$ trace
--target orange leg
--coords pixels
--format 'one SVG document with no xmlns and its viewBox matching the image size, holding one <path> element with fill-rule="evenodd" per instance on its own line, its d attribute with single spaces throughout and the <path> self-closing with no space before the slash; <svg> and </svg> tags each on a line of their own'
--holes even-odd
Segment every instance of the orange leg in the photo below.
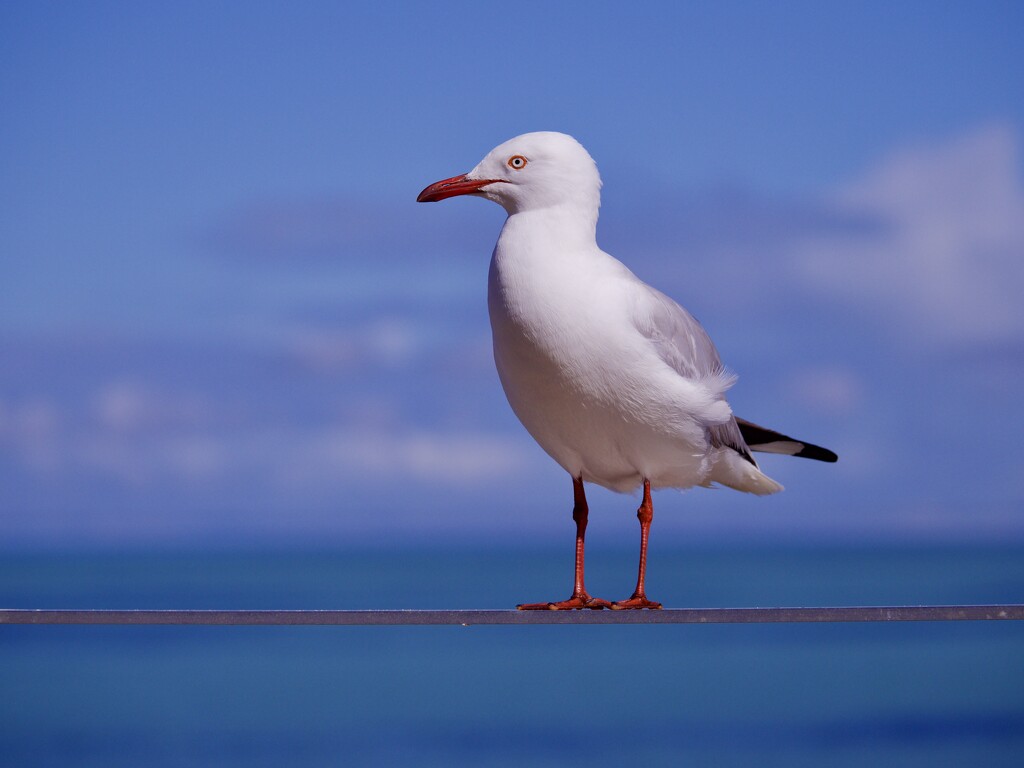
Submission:
<svg viewBox="0 0 1024 768">
<path fill-rule="evenodd" d="M 584 544 L 589 510 L 585 496 L 582 478 L 573 478 L 574 501 L 573 516 L 576 526 L 575 572 L 573 593 L 569 599 L 560 602 L 524 604 L 517 606 L 520 610 L 602 609 L 612 606 L 608 601 L 594 598 L 587 593 L 584 583 Z"/>
<path fill-rule="evenodd" d="M 662 604 L 647 599 L 645 591 L 645 584 L 648 538 L 653 515 L 653 506 L 649 480 L 643 479 L 643 498 L 637 514 L 641 527 L 641 543 L 637 585 L 632 597 L 628 600 L 612 602 L 611 608 L 615 610 L 632 609 L 662 609 Z"/>
</svg>

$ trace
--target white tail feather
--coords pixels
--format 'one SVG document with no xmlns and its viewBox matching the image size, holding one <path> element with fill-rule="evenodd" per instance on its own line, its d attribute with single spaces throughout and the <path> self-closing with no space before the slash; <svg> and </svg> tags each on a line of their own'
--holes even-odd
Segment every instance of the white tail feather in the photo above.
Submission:
<svg viewBox="0 0 1024 768">
<path fill-rule="evenodd" d="M 764 474 L 755 466 L 731 449 L 721 449 L 715 458 L 713 467 L 709 477 L 709 481 L 738 490 L 759 495 L 767 495 L 784 490 L 783 486 Z"/>
</svg>

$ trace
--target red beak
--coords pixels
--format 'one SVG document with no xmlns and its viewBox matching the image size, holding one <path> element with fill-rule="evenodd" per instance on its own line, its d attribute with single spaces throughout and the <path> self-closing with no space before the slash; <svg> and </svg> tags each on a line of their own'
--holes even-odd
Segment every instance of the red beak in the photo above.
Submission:
<svg viewBox="0 0 1024 768">
<path fill-rule="evenodd" d="M 473 193 L 483 187 L 503 180 L 481 179 L 468 179 L 464 174 L 439 181 L 426 187 L 417 197 L 417 202 L 437 202 L 455 196 Z"/>
</svg>

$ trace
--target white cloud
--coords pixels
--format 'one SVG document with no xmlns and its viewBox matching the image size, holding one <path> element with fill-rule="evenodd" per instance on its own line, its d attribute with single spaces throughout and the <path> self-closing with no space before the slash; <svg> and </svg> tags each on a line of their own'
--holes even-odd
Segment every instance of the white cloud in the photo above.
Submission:
<svg viewBox="0 0 1024 768">
<path fill-rule="evenodd" d="M 144 429 L 171 428 L 201 424 L 209 420 L 212 409 L 205 399 L 197 394 L 160 392 L 134 381 L 126 380 L 114 380 L 102 386 L 93 398 L 93 409 L 96 420 L 103 429 L 115 432 L 135 431 Z"/>
<path fill-rule="evenodd" d="M 114 480 L 127 488 L 143 489 L 167 482 L 195 485 L 230 485 L 258 479 L 266 489 L 288 491 L 300 499 L 305 492 L 340 491 L 366 480 L 397 482 L 410 480 L 436 487 L 474 487 L 516 474 L 534 455 L 528 442 L 516 436 L 475 430 L 413 428 L 396 423 L 383 403 L 383 419 L 361 409 L 323 425 L 244 423 L 225 422 L 197 396 L 156 391 L 138 383 L 114 380 L 100 387 L 93 396 L 90 408 L 71 419 L 54 402 L 39 398 L 23 403 L 0 403 L 0 447 L 23 472 L 40 477 L 84 475 Z"/>
<path fill-rule="evenodd" d="M 421 430 L 363 431 L 336 428 L 305 436 L 298 442 L 296 454 L 280 468 L 278 475 L 288 485 L 333 484 L 367 476 L 400 482 L 409 478 L 434 485 L 468 487 L 515 475 L 530 459 L 529 444 L 504 435 L 480 432 L 430 431 Z"/>
<path fill-rule="evenodd" d="M 298 363 L 313 370 L 333 371 L 373 363 L 391 367 L 400 367 L 410 362 L 424 346 L 424 340 L 410 322 L 396 317 L 381 317 L 368 324 L 352 327 L 318 328 L 301 328 L 286 332 L 283 344 L 287 354 Z"/>
<path fill-rule="evenodd" d="M 841 213 L 874 217 L 883 225 L 860 233 L 804 237 L 795 250 L 794 275 L 815 290 L 877 319 L 899 336 L 914 343 L 962 343 L 999 341 L 1024 335 L 1024 188 L 1020 180 L 1018 143 L 1014 132 L 1006 126 L 990 127 L 949 142 L 897 152 L 832 196 L 833 205 Z"/>
</svg>

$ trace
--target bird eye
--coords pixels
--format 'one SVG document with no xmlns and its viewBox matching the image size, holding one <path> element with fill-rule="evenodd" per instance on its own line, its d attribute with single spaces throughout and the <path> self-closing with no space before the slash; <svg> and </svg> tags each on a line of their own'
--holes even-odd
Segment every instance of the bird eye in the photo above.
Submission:
<svg viewBox="0 0 1024 768">
<path fill-rule="evenodd" d="M 520 170 L 525 167 L 527 163 L 527 159 L 519 154 L 514 156 L 510 157 L 507 163 L 509 167 L 516 170 Z"/>
</svg>

